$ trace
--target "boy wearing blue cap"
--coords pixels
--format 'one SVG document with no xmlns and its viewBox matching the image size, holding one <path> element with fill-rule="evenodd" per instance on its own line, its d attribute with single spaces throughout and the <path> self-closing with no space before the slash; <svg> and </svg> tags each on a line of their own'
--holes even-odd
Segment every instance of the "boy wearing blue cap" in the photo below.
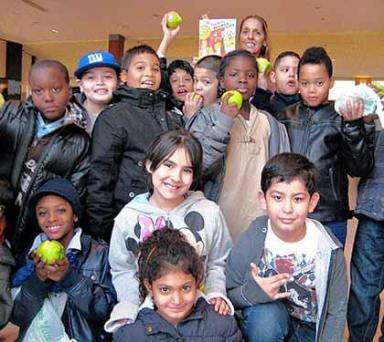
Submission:
<svg viewBox="0 0 384 342">
<path fill-rule="evenodd" d="M 31 216 L 42 232 L 35 239 L 23 267 L 16 272 L 12 280 L 12 293 L 15 299 L 11 318 L 12 322 L 20 327 L 19 339 L 25 341 L 110 341 L 110 336 L 103 329 L 103 325 L 116 301 L 116 295 L 112 284 L 108 256 L 109 247 L 105 244 L 92 240 L 90 236 L 83 233 L 80 227 L 82 215 L 82 208 L 79 196 L 76 190 L 68 180 L 61 178 L 57 178 L 46 182 L 39 188 L 31 199 L 29 207 Z M 46 239 L 59 241 L 65 249 L 65 257 L 61 260 L 56 260 L 51 264 L 45 263 L 34 250 Z"/>
<path fill-rule="evenodd" d="M 80 101 L 88 112 L 89 120 L 87 127 L 87 132 L 91 135 L 94 124 L 99 113 L 108 106 L 112 99 L 113 93 L 116 89 L 118 84 L 118 78 L 120 71 L 120 67 L 111 53 L 104 51 L 93 51 L 95 52 L 90 52 L 80 58 L 77 69 L 74 74 L 78 79 L 79 85 L 81 90 Z"/>
</svg>

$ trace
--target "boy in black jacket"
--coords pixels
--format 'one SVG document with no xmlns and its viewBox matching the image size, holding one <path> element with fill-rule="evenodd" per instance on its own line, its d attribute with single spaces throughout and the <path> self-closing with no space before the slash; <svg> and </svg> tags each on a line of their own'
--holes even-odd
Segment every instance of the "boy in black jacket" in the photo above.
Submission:
<svg viewBox="0 0 384 342">
<path fill-rule="evenodd" d="M 299 87 L 297 77 L 297 70 L 300 57 L 296 52 L 290 51 L 284 51 L 278 55 L 274 62 L 273 69 L 270 74 L 271 82 L 276 86 L 276 90 L 273 94 L 269 91 L 258 88 L 255 95 L 252 99 L 252 103 L 259 109 L 265 110 L 275 116 L 278 113 L 288 106 L 292 105 L 300 100 L 300 96 L 298 92 Z"/>
<path fill-rule="evenodd" d="M 155 51 L 147 45 L 141 45 L 129 49 L 122 58 L 121 65 L 121 80 L 124 84 L 117 89 L 114 94 L 117 103 L 109 107 L 100 114 L 95 124 L 92 140 L 91 165 L 88 182 L 87 211 L 92 235 L 109 241 L 111 234 L 114 218 L 125 205 L 137 195 L 147 191 L 146 180 L 143 167 L 143 161 L 147 148 L 154 138 L 162 132 L 175 128 L 177 124 L 165 111 L 166 93 L 159 89 L 161 81 L 160 61 Z"/>
<path fill-rule="evenodd" d="M 311 217 L 321 222 L 330 228 L 343 245 L 346 237 L 347 220 L 349 216 L 348 195 L 348 180 L 347 175 L 358 177 L 366 175 L 373 168 L 373 130 L 367 130 L 362 117 L 363 111 L 363 102 L 356 98 L 348 103 L 346 107 L 342 109 L 340 115 L 334 110 L 334 103 L 328 100 L 329 91 L 333 84 L 333 69 L 331 59 L 322 47 L 312 47 L 305 51 L 299 63 L 298 72 L 299 88 L 302 100 L 277 114 L 277 119 L 285 124 L 289 136 L 292 152 L 303 154 L 316 165 L 320 174 L 319 183 L 320 201 Z"/>
<path fill-rule="evenodd" d="M 15 199 L 17 221 L 14 229 L 9 230 L 8 235 L 15 257 L 19 256 L 32 241 L 39 228 L 27 224 L 27 209 L 30 198 L 43 182 L 53 178 L 61 177 L 68 178 L 77 189 L 82 198 L 85 193 L 85 186 L 89 165 L 89 137 L 83 128 L 86 121 L 86 114 L 81 106 L 71 99 L 72 93 L 69 81 L 68 69 L 61 63 L 54 60 L 40 60 L 30 68 L 29 79 L 32 95 L 25 103 L 9 102 L 4 106 L 0 116 L 0 150 L 2 154 L 2 161 L 0 165 L 0 175 L 7 177 L 15 191 Z"/>
</svg>

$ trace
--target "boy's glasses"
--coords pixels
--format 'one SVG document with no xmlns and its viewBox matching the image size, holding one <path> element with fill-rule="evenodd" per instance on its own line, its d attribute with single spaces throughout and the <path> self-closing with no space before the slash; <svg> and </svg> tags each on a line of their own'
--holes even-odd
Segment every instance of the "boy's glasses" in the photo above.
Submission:
<svg viewBox="0 0 384 342">
<path fill-rule="evenodd" d="M 0 218 L 4 215 L 5 211 L 5 207 L 6 209 L 5 205 L 0 205 Z"/>
</svg>

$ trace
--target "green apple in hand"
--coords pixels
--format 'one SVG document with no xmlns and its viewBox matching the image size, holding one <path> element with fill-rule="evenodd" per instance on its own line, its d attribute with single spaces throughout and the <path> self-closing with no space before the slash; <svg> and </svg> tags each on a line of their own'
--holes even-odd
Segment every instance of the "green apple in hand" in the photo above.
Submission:
<svg viewBox="0 0 384 342">
<path fill-rule="evenodd" d="M 266 73 L 270 70 L 271 66 L 271 64 L 267 59 L 263 58 L 257 58 L 256 61 L 257 61 L 258 71 L 261 73 Z"/>
<path fill-rule="evenodd" d="M 224 93 L 221 98 L 222 99 L 228 95 L 228 99 L 227 100 L 228 104 L 235 104 L 238 109 L 240 110 L 242 106 L 243 101 L 243 97 L 241 93 L 239 91 L 235 90 L 229 90 Z"/>
<path fill-rule="evenodd" d="M 168 13 L 167 18 L 167 27 L 172 30 L 176 28 L 181 24 L 182 20 L 181 16 L 176 12 L 174 11 L 172 11 Z"/>
<path fill-rule="evenodd" d="M 64 260 L 65 252 L 63 245 L 59 242 L 55 240 L 45 240 L 38 246 L 36 250 L 36 254 L 40 257 L 43 262 L 49 265 L 53 264 L 56 261 Z"/>
</svg>

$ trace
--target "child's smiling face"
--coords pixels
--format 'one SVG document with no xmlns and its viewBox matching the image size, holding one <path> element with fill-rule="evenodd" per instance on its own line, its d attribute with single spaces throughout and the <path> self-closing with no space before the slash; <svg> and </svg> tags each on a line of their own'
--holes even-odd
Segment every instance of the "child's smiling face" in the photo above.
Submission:
<svg viewBox="0 0 384 342">
<path fill-rule="evenodd" d="M 147 166 L 147 171 L 151 174 L 153 187 L 153 193 L 150 198 L 150 200 L 155 206 L 165 210 L 170 210 L 176 207 L 184 200 L 184 196 L 189 190 L 193 181 L 193 169 L 190 156 L 189 155 L 185 148 L 179 148 L 172 154 L 164 159 L 155 170 L 151 171 L 149 162 Z"/>
<path fill-rule="evenodd" d="M 225 68 L 224 75 L 221 80 L 221 86 L 226 90 L 236 90 L 240 92 L 243 96 L 244 100 L 248 100 L 254 95 L 257 85 L 257 75 L 256 62 L 249 57 L 240 55 L 235 57 L 231 59 L 227 67 Z"/>
<path fill-rule="evenodd" d="M 198 289 L 198 285 L 196 279 L 190 274 L 185 273 L 181 270 L 175 269 L 157 279 L 150 284 L 145 280 L 145 285 L 148 291 L 152 296 L 158 312 L 164 319 L 173 325 L 176 325 L 186 318 L 191 312 L 195 303 Z"/>
<path fill-rule="evenodd" d="M 113 92 L 117 87 L 118 81 L 116 72 L 114 69 L 106 67 L 98 67 L 87 70 L 82 76 L 79 83 L 81 90 L 85 95 L 88 101 L 100 105 L 106 105 L 110 102 L 112 98 Z"/>
<path fill-rule="evenodd" d="M 70 203 L 61 197 L 54 195 L 46 195 L 41 198 L 38 201 L 35 208 L 35 212 L 40 229 L 47 235 L 50 240 L 57 240 L 62 243 L 64 247 L 67 247 L 73 236 L 74 225 L 77 218 L 73 211 Z"/>
<path fill-rule="evenodd" d="M 160 86 L 161 78 L 160 62 L 157 56 L 150 53 L 141 53 L 134 56 L 130 62 L 127 70 L 123 70 L 121 78 L 123 82 L 125 82 L 127 86 L 135 88 L 143 88 L 153 90 L 158 90 Z"/>
<path fill-rule="evenodd" d="M 294 179 L 289 182 L 279 180 L 275 178 L 266 192 L 261 198 L 263 204 L 271 223 L 272 231 L 282 240 L 288 242 L 293 242 L 301 240 L 305 236 L 306 228 L 305 222 L 308 215 L 314 211 L 319 200 L 319 195 L 317 192 L 311 195 L 308 191 L 304 181 L 300 178 Z"/>
</svg>

